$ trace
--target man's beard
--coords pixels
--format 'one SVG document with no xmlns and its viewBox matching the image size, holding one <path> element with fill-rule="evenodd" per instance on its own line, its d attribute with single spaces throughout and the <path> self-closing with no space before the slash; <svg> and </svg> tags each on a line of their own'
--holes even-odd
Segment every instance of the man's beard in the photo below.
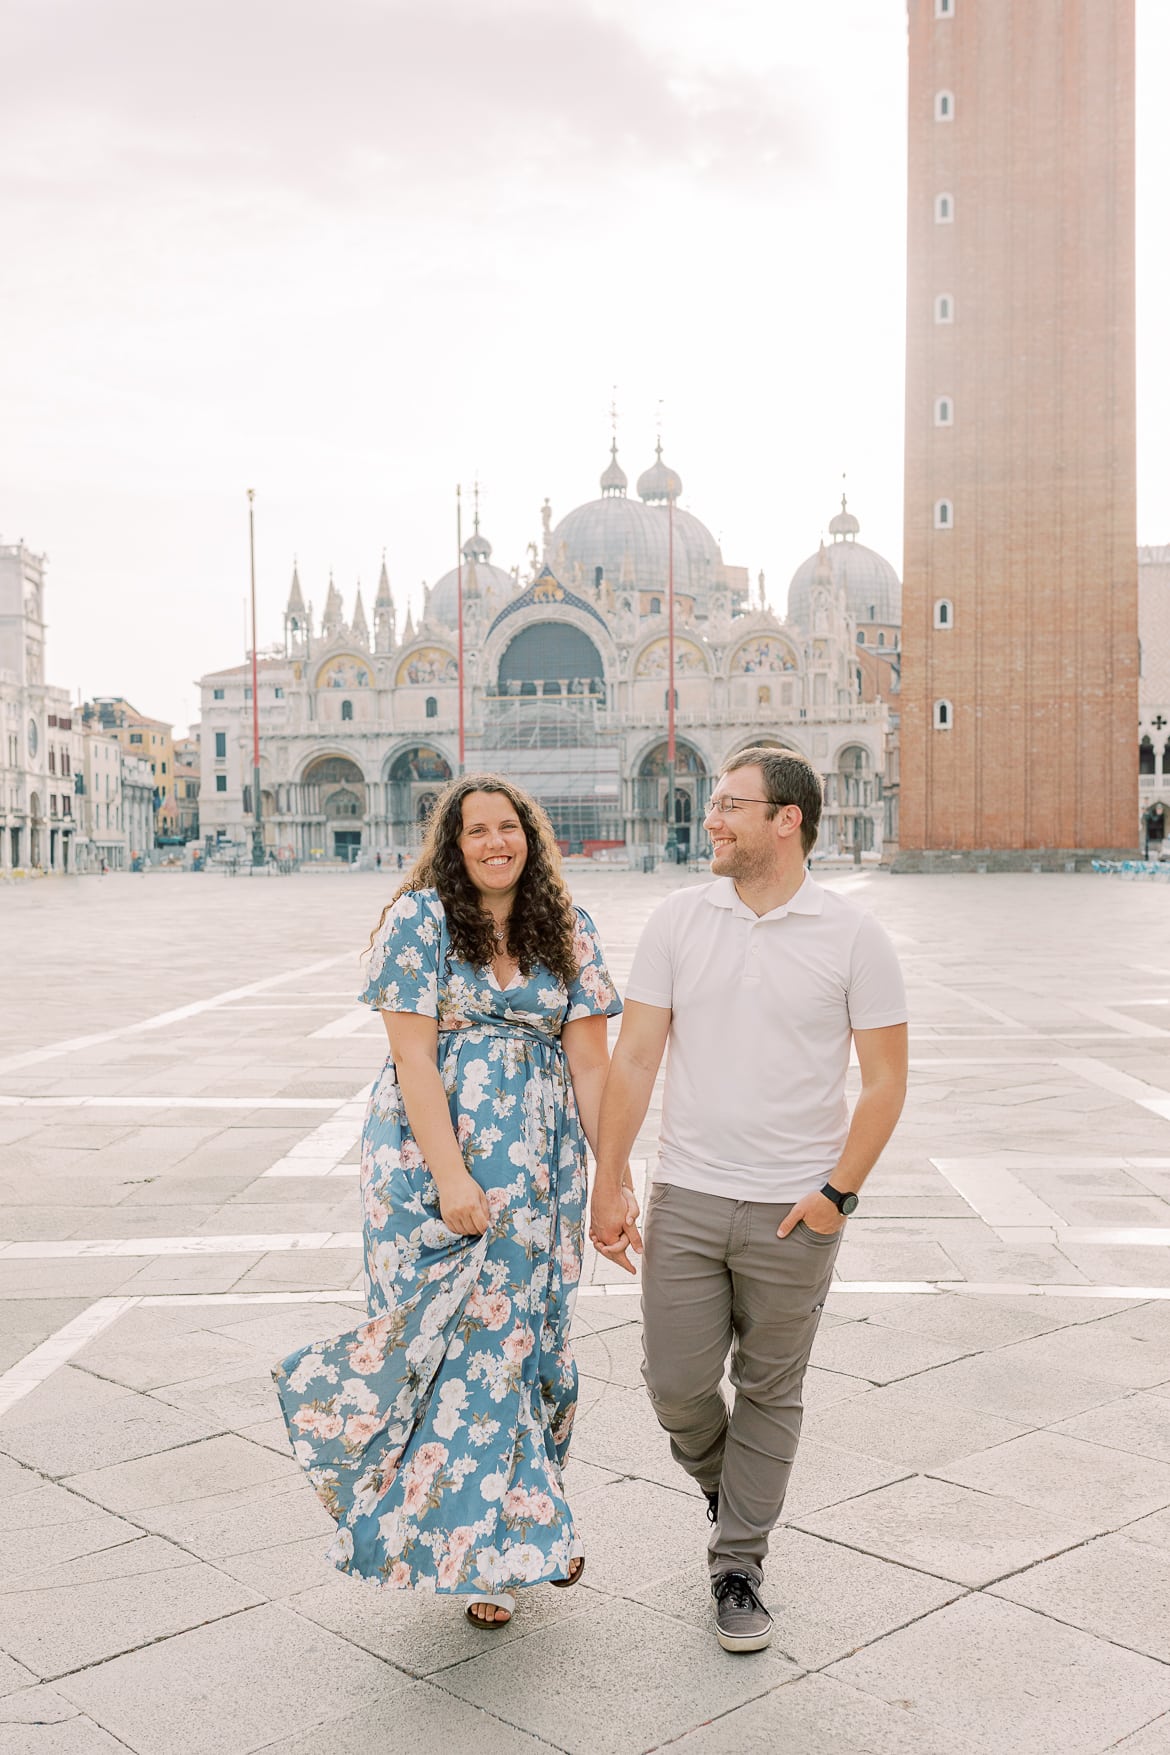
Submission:
<svg viewBox="0 0 1170 1755">
<path fill-rule="evenodd" d="M 729 877 L 736 881 L 749 882 L 765 879 L 771 874 L 772 862 L 768 848 L 745 849 L 737 841 L 732 848 L 712 857 L 712 867 L 719 866 L 716 875 Z"/>
</svg>

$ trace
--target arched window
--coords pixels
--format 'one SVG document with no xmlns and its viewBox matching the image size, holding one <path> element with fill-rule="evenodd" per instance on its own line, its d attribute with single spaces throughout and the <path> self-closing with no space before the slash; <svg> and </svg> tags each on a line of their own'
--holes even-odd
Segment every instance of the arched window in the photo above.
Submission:
<svg viewBox="0 0 1170 1755">
<path fill-rule="evenodd" d="M 952 296 L 948 294 L 939 294 L 935 300 L 935 322 L 939 324 L 949 324 L 954 322 L 954 304 Z"/>
<path fill-rule="evenodd" d="M 953 196 L 948 193 L 937 194 L 935 201 L 935 217 L 936 223 L 952 223 L 954 216 L 954 203 Z"/>
<path fill-rule="evenodd" d="M 762 707 L 767 707 L 771 705 L 772 698 L 770 685 L 760 685 L 757 691 L 757 704 Z"/>
<path fill-rule="evenodd" d="M 342 701 L 341 706 L 341 720 L 350 722 L 353 718 L 353 702 L 347 699 Z"/>
<path fill-rule="evenodd" d="M 885 632 L 879 629 L 878 638 L 878 644 L 879 648 L 884 647 L 886 642 Z"/>
<path fill-rule="evenodd" d="M 955 0 L 935 0 L 935 19 L 948 19 L 954 17 Z"/>
<path fill-rule="evenodd" d="M 940 599 L 935 601 L 934 610 L 934 628 L 939 629 L 950 628 L 953 624 L 953 607 L 950 601 L 945 599 Z"/>
<path fill-rule="evenodd" d="M 664 690 L 664 710 L 669 709 L 669 698 L 671 691 Z M 678 710 L 678 692 L 677 687 L 673 690 L 674 701 L 673 703 L 676 711 Z"/>
<path fill-rule="evenodd" d="M 944 530 L 952 528 L 954 518 L 952 502 L 946 499 L 941 499 L 935 503 L 934 512 L 934 528 Z"/>
<path fill-rule="evenodd" d="M 1142 737 L 1139 748 L 1139 774 L 1152 776 L 1156 773 L 1155 752 L 1152 742 L 1148 735 Z"/>
<path fill-rule="evenodd" d="M 936 93 L 934 105 L 934 115 L 936 121 L 949 121 L 953 119 L 955 106 L 953 93 L 944 90 Z"/>
<path fill-rule="evenodd" d="M 866 643 L 865 632 L 863 628 L 858 630 L 857 635 L 857 644 L 864 646 Z"/>
<path fill-rule="evenodd" d="M 873 603 L 868 606 L 868 614 L 870 622 L 876 621 L 876 607 Z"/>
<path fill-rule="evenodd" d="M 859 667 L 855 672 L 856 686 L 858 696 L 861 696 L 863 692 L 863 674 Z"/>
<path fill-rule="evenodd" d="M 1163 750 L 1162 759 L 1162 775 L 1170 775 L 1170 738 L 1168 738 Z"/>
<path fill-rule="evenodd" d="M 429 719 L 438 717 L 438 705 L 436 697 L 427 697 L 425 703 L 425 717 Z"/>
<path fill-rule="evenodd" d="M 953 706 L 947 699 L 939 699 L 934 702 L 933 713 L 933 725 L 935 729 L 951 729 L 953 721 Z"/>
<path fill-rule="evenodd" d="M 650 604 L 650 613 L 654 615 L 661 615 L 661 598 L 652 596 Z"/>
<path fill-rule="evenodd" d="M 951 426 L 953 422 L 953 402 L 949 396 L 944 396 L 937 399 L 935 405 L 935 425 L 940 426 Z"/>
</svg>

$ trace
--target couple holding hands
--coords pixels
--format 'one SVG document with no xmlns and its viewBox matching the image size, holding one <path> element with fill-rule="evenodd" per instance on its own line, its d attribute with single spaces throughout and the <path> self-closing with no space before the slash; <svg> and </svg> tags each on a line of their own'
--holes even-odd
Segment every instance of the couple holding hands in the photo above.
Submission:
<svg viewBox="0 0 1170 1755">
<path fill-rule="evenodd" d="M 363 1000 L 382 1014 L 391 1051 L 370 1096 L 362 1143 L 361 1189 L 368 1320 L 349 1334 L 300 1349 L 274 1372 L 294 1452 L 338 1526 L 328 1557 L 343 1571 L 376 1587 L 458 1595 L 475 1626 L 496 1631 L 511 1619 L 521 1587 L 577 1584 L 586 1560 L 563 1484 L 577 1393 L 569 1329 L 584 1247 L 587 1141 L 596 1159 L 589 1232 L 597 1250 L 631 1271 L 643 1247 L 628 1160 L 669 1043 L 659 1158 L 647 1204 L 642 1280 L 645 1384 L 676 1459 L 707 1497 L 715 1635 L 727 1651 L 762 1650 L 773 1628 L 760 1594 L 769 1535 L 780 1513 L 800 1431 L 801 1385 L 845 1221 L 900 1114 L 906 1080 L 906 1010 L 901 974 L 889 939 L 870 915 L 807 875 L 821 809 L 821 779 L 801 755 L 757 746 L 726 763 L 705 818 L 715 881 L 674 890 L 654 910 L 635 953 L 619 1039 L 610 1062 L 606 1020 L 623 1010 L 592 920 L 569 898 L 550 824 L 540 806 L 508 781 L 486 773 L 452 782 L 436 804 L 420 858 L 373 933 Z M 852 1042 L 861 1068 L 861 1092 L 850 1117 L 844 1087 Z M 721 1386 L 730 1353 L 731 1405 Z"/>
</svg>

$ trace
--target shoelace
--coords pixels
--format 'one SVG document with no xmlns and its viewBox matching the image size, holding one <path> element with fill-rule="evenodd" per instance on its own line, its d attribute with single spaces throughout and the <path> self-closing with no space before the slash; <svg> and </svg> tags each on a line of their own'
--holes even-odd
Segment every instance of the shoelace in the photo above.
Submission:
<svg viewBox="0 0 1170 1755">
<path fill-rule="evenodd" d="M 743 1610 L 761 1607 L 754 1585 L 747 1574 L 736 1572 L 726 1572 L 719 1577 L 714 1586 L 714 1594 L 717 1603 L 721 1606 L 727 1597 L 731 1597 L 735 1608 Z"/>
</svg>

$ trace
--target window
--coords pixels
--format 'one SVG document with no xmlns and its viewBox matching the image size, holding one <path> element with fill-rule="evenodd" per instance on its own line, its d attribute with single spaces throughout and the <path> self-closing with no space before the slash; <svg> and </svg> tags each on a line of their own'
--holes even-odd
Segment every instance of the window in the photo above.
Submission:
<svg viewBox="0 0 1170 1755">
<path fill-rule="evenodd" d="M 650 604 L 650 613 L 654 615 L 661 615 L 661 600 L 657 597 L 652 597 Z"/>
<path fill-rule="evenodd" d="M 285 692 L 283 687 L 279 686 L 274 686 L 274 699 L 283 699 Z"/>
<path fill-rule="evenodd" d="M 955 0 L 935 0 L 935 19 L 948 19 L 954 17 Z"/>
<path fill-rule="evenodd" d="M 933 711 L 933 725 L 935 729 L 951 729 L 953 721 L 953 708 L 951 703 L 945 699 L 935 700 Z"/>
<path fill-rule="evenodd" d="M 167 766 L 164 761 L 161 765 L 161 773 L 165 775 L 167 772 Z"/>
<path fill-rule="evenodd" d="M 225 699 L 225 690 L 222 688 L 213 688 L 213 700 L 220 701 Z"/>
<path fill-rule="evenodd" d="M 934 107 L 935 121 L 951 121 L 954 116 L 954 95 L 948 91 L 941 91 L 936 93 Z"/>
<path fill-rule="evenodd" d="M 952 223 L 954 216 L 954 204 L 953 197 L 948 193 L 936 195 L 935 202 L 935 217 L 936 223 Z"/>
<path fill-rule="evenodd" d="M 934 527 L 941 530 L 953 528 L 953 505 L 948 499 L 942 499 L 936 502 L 934 510 Z"/>
<path fill-rule="evenodd" d="M 139 732 L 131 732 L 129 742 L 133 745 L 141 745 L 143 742 L 143 735 Z"/>
<path fill-rule="evenodd" d="M 935 304 L 935 322 L 939 324 L 949 324 L 954 322 L 954 305 L 952 296 L 948 294 L 941 294 L 936 297 Z"/>
<path fill-rule="evenodd" d="M 215 788 L 217 792 L 222 793 L 226 792 L 227 788 L 227 777 L 223 774 L 217 774 L 215 777 Z"/>
<path fill-rule="evenodd" d="M 763 707 L 771 706 L 771 690 L 770 686 L 762 685 L 757 689 L 757 705 Z"/>
<path fill-rule="evenodd" d="M 353 702 L 347 699 L 342 701 L 341 706 L 341 719 L 344 721 L 352 721 L 353 717 Z"/>
<path fill-rule="evenodd" d="M 52 775 L 56 775 L 56 751 L 51 747 L 47 750 L 48 762 L 48 772 Z"/>
<path fill-rule="evenodd" d="M 866 638 L 864 629 L 859 629 L 857 633 L 857 643 L 864 646 L 866 643 Z"/>
<path fill-rule="evenodd" d="M 72 812 L 70 795 L 62 795 L 61 804 L 62 814 L 67 817 L 71 817 Z"/>
<path fill-rule="evenodd" d="M 953 607 L 950 601 L 945 599 L 935 601 L 934 610 L 934 620 L 933 624 L 936 629 L 943 629 L 950 628 L 953 624 Z"/>
<path fill-rule="evenodd" d="M 62 751 L 61 756 L 61 771 L 62 775 L 68 777 L 71 771 L 71 765 L 70 756 L 68 751 Z"/>
<path fill-rule="evenodd" d="M 55 819 L 58 815 L 58 798 L 56 794 L 50 794 L 50 816 Z"/>
<path fill-rule="evenodd" d="M 878 644 L 879 648 L 884 647 L 886 642 L 885 632 L 880 630 L 879 629 L 878 638 Z"/>
<path fill-rule="evenodd" d="M 226 759 L 226 732 L 222 731 L 215 731 L 215 758 L 218 760 Z"/>
<path fill-rule="evenodd" d="M 664 710 L 668 710 L 670 703 L 670 696 L 673 692 L 673 706 L 677 712 L 678 706 L 678 691 L 676 687 L 673 691 L 664 690 Z"/>
<path fill-rule="evenodd" d="M 935 425 L 941 427 L 953 425 L 953 400 L 948 396 L 944 396 L 937 399 L 935 405 Z"/>
<path fill-rule="evenodd" d="M 245 701 L 250 701 L 252 698 L 252 689 L 250 685 L 245 685 L 244 692 L 244 697 Z"/>
<path fill-rule="evenodd" d="M 437 697 L 427 697 L 425 703 L 425 717 L 429 719 L 437 717 L 438 711 Z"/>
</svg>

